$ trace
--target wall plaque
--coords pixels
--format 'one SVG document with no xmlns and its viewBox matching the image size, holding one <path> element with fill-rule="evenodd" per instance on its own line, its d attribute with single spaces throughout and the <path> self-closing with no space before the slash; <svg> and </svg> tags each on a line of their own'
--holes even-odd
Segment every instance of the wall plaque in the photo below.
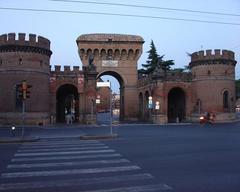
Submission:
<svg viewBox="0 0 240 192">
<path fill-rule="evenodd" d="M 118 65 L 118 60 L 102 60 L 102 66 L 105 67 L 117 67 Z"/>
</svg>

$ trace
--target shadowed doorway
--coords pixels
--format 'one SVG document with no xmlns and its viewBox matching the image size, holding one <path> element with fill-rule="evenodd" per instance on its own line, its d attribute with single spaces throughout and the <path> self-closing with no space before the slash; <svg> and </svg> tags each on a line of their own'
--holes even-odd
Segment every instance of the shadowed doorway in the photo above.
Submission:
<svg viewBox="0 0 240 192">
<path fill-rule="evenodd" d="M 186 103 L 185 99 L 185 95 L 184 91 L 180 88 L 175 88 L 171 89 L 168 95 L 168 121 L 169 123 L 174 122 L 181 122 L 185 120 L 185 115 L 186 111 L 185 107 Z"/>
<path fill-rule="evenodd" d="M 56 112 L 57 122 L 61 122 L 61 123 L 65 122 L 65 118 L 67 114 L 72 114 L 74 118 L 74 121 L 78 121 L 79 111 L 79 100 L 77 88 L 73 85 L 69 84 L 65 84 L 58 88 L 56 98 Z"/>
</svg>

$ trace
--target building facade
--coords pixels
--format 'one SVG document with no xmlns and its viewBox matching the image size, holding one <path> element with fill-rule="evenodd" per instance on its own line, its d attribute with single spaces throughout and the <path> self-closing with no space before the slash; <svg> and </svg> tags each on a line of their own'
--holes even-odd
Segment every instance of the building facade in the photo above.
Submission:
<svg viewBox="0 0 240 192">
<path fill-rule="evenodd" d="M 120 87 L 120 96 L 119 100 L 120 116 L 120 120 L 135 120 L 139 119 L 159 123 L 191 121 L 196 121 L 201 113 L 210 112 L 215 112 L 217 121 L 226 121 L 235 119 L 235 67 L 236 63 L 233 51 L 226 50 L 201 51 L 191 54 L 191 59 L 189 66 L 191 70 L 188 72 L 165 72 L 160 69 L 156 69 L 151 75 L 145 76 L 139 75 L 137 71 L 137 62 L 142 52 L 143 38 L 135 35 L 109 34 L 87 34 L 79 36 L 76 41 L 80 58 L 83 65 L 82 69 L 78 66 L 64 66 L 62 70 L 60 66 L 55 66 L 51 71 L 50 58 L 52 53 L 50 47 L 50 41 L 43 37 L 31 33 L 27 39 L 24 33 L 17 34 L 9 33 L 0 36 L 0 124 L 5 124 L 22 123 L 23 118 L 28 124 L 46 124 L 66 121 L 66 115 L 71 113 L 75 122 L 84 123 L 96 123 L 96 108 L 97 90 L 96 83 L 99 78 L 104 75 L 112 75 L 119 81 Z M 30 92 L 30 98 L 25 100 L 25 113 L 23 117 L 22 108 L 22 102 L 17 93 L 17 87 L 23 80 L 32 85 Z M 152 98 L 151 107 L 149 99 Z"/>
</svg>

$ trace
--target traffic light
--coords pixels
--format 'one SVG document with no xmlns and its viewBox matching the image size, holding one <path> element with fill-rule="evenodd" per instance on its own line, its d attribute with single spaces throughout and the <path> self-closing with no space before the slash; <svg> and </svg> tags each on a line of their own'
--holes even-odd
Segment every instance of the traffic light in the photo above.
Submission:
<svg viewBox="0 0 240 192">
<path fill-rule="evenodd" d="M 30 88 L 33 86 L 31 85 L 27 85 L 26 94 L 26 98 L 30 98 Z"/>
<path fill-rule="evenodd" d="M 16 95 L 17 99 L 22 99 L 23 97 L 23 95 L 22 84 L 16 84 Z"/>
<path fill-rule="evenodd" d="M 16 87 L 17 94 L 17 98 L 24 100 L 27 100 L 25 99 L 30 98 L 30 89 L 32 86 L 33 85 L 28 85 L 26 81 L 24 79 L 21 84 L 17 84 Z"/>
<path fill-rule="evenodd" d="M 26 98 L 27 87 L 27 83 L 24 79 L 24 81 L 22 81 L 22 87 L 23 97 L 22 97 L 24 101 Z"/>
</svg>

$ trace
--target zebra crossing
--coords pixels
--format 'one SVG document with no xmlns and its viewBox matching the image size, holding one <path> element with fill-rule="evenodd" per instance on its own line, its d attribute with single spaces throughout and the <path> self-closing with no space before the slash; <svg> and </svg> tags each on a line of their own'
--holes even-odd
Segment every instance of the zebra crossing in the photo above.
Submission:
<svg viewBox="0 0 240 192">
<path fill-rule="evenodd" d="M 140 167 L 134 164 L 120 154 L 103 143 L 98 141 L 64 140 L 61 139 L 57 140 L 46 139 L 33 143 L 23 143 L 12 159 L 5 172 L 1 174 L 0 185 L 0 191 L 28 192 L 32 191 L 36 192 L 47 191 L 56 191 L 97 192 L 145 192 L 172 191 L 171 187 L 163 183 L 156 183 L 152 175 L 143 171 Z"/>
</svg>

